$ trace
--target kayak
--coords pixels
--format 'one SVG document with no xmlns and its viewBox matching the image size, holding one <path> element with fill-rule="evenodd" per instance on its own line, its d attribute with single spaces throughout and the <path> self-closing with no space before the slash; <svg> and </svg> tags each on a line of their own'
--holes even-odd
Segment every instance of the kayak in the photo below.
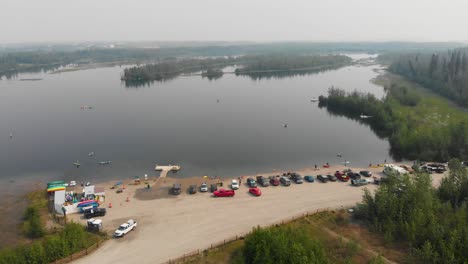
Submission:
<svg viewBox="0 0 468 264">
<path fill-rule="evenodd" d="M 94 200 L 85 200 L 87 201 L 83 201 L 79 203 L 78 204 L 77 206 L 79 207 L 91 205 L 91 204 L 96 203 L 96 204 L 98 203 Z"/>
</svg>

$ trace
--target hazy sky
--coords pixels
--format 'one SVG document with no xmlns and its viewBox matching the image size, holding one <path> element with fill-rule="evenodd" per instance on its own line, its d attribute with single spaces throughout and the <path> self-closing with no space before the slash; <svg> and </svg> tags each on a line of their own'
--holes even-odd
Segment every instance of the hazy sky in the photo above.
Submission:
<svg viewBox="0 0 468 264">
<path fill-rule="evenodd" d="M 468 40 L 468 0 L 229 0 L 125 0 L 0 0 L 0 43 L 51 41 L 143 40 L 204 40 L 259 41 L 303 40 L 312 41 L 373 41 L 396 40 L 431 41 Z"/>
</svg>

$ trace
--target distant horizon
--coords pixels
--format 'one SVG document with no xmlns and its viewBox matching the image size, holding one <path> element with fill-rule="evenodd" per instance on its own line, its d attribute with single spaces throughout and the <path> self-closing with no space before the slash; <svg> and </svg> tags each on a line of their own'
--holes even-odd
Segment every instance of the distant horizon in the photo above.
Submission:
<svg viewBox="0 0 468 264">
<path fill-rule="evenodd" d="M 4 42 L 0 42 L 0 45 L 33 45 L 37 44 L 41 45 L 50 44 L 67 44 L 71 45 L 76 44 L 95 43 L 118 44 L 147 43 L 181 43 L 185 44 L 194 43 L 213 43 L 224 44 L 222 43 L 231 44 L 258 44 L 291 43 L 413 43 L 428 44 L 445 43 L 464 44 L 468 44 L 468 40 L 457 40 L 435 41 L 413 40 L 364 40 L 360 41 L 354 40 L 266 40 L 262 41 L 258 40 L 75 40 L 77 41 L 69 40 L 53 40 L 49 41 L 38 41 Z"/>
</svg>

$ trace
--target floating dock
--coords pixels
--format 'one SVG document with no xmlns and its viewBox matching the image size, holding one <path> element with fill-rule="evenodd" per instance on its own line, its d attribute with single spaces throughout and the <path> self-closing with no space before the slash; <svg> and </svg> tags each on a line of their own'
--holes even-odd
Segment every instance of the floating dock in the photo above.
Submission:
<svg viewBox="0 0 468 264">
<path fill-rule="evenodd" d="M 168 172 L 171 171 L 177 171 L 181 169 L 181 167 L 177 165 L 172 165 L 164 166 L 156 165 L 155 168 L 156 171 L 161 171 L 160 174 L 160 178 L 162 178 L 166 177 Z"/>
</svg>

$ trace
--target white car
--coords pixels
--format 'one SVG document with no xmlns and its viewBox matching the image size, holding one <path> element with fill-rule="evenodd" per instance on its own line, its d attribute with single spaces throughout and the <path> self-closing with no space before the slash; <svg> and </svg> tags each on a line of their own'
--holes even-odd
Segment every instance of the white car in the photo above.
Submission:
<svg viewBox="0 0 468 264">
<path fill-rule="evenodd" d="M 125 223 L 121 224 L 118 229 L 114 232 L 114 236 L 117 237 L 121 237 L 125 236 L 128 232 L 133 231 L 137 226 L 137 222 L 131 219 Z"/>
<path fill-rule="evenodd" d="M 235 190 L 239 189 L 239 182 L 235 179 L 234 178 L 231 182 L 231 187 L 234 191 Z"/>
<path fill-rule="evenodd" d="M 77 182 L 76 184 L 76 181 L 70 181 L 69 185 L 70 187 L 75 186 L 76 186 Z"/>
<path fill-rule="evenodd" d="M 200 186 L 200 192 L 207 192 L 208 190 L 208 185 L 206 183 L 202 183 Z"/>
</svg>

